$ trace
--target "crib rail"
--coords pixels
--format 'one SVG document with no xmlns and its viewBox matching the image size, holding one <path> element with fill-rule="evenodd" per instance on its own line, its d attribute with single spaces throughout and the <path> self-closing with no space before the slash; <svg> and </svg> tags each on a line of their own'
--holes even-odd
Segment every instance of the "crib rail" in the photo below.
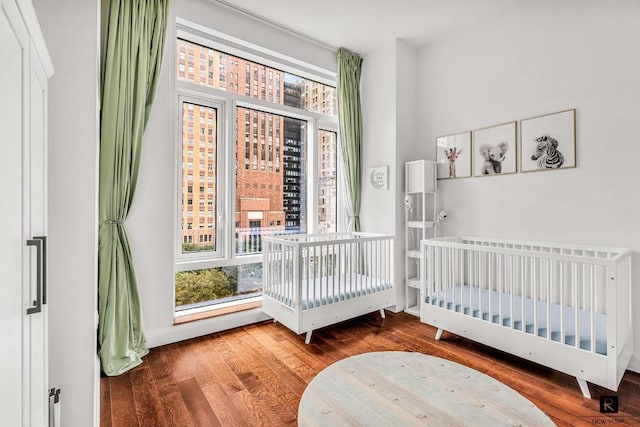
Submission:
<svg viewBox="0 0 640 427">
<path fill-rule="evenodd" d="M 512 241 L 466 237 L 449 237 L 422 241 L 424 269 L 423 286 L 424 303 L 496 324 L 544 339 L 603 355 L 615 348 L 615 341 L 631 329 L 631 314 L 628 299 L 631 294 L 630 283 L 625 274 L 619 277 L 618 270 L 621 264 L 630 263 L 630 251 L 623 249 Z M 620 271 L 631 271 L 627 266 Z"/>
<path fill-rule="evenodd" d="M 292 310 L 306 311 L 363 295 L 387 289 L 393 286 L 393 236 L 367 233 L 329 233 L 327 234 L 299 234 L 268 237 L 264 238 L 263 273 L 263 292 Z"/>
</svg>

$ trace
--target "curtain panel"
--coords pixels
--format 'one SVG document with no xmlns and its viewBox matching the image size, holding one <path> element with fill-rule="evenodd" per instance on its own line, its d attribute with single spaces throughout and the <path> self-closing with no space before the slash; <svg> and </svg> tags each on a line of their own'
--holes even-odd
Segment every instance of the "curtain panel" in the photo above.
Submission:
<svg viewBox="0 0 640 427">
<path fill-rule="evenodd" d="M 106 19 L 101 66 L 101 129 L 99 179 L 99 254 L 98 277 L 99 307 L 98 349 L 103 371 L 109 376 L 118 375 L 140 364 L 142 356 L 148 353 L 143 330 L 141 310 L 134 264 L 125 223 L 136 189 L 143 135 L 149 116 L 160 72 L 166 35 L 168 14 L 168 0 L 109 0 L 104 9 Z"/>
<path fill-rule="evenodd" d="M 345 203 L 348 217 L 348 231 L 360 231 L 360 224 L 359 217 L 361 197 L 361 163 L 362 141 L 362 127 L 360 85 L 362 58 L 344 48 L 340 48 L 337 53 L 338 63 L 338 112 L 346 193 Z"/>
</svg>

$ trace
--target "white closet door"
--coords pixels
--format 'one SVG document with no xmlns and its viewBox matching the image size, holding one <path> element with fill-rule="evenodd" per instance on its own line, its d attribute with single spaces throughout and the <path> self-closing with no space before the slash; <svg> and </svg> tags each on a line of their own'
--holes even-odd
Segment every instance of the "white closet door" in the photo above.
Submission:
<svg viewBox="0 0 640 427">
<path fill-rule="evenodd" d="M 36 246 L 44 247 L 44 239 L 33 238 L 47 236 L 46 211 L 47 207 L 46 164 L 47 153 L 46 140 L 46 76 L 23 20 L 23 15 L 15 0 L 0 0 L 0 127 L 2 131 L 0 161 L 0 338 L 0 426 L 48 426 L 48 374 L 47 309 L 42 300 L 44 290 L 44 252 Z"/>
<path fill-rule="evenodd" d="M 26 320 L 25 301 L 25 290 L 28 286 L 28 278 L 24 274 L 27 262 L 25 242 L 25 223 L 23 215 L 23 150 L 28 137 L 24 108 L 28 87 L 29 36 L 14 1 L 0 0 L 0 94 L 0 128 L 2 132 L 2 154 L 0 158 L 0 195 L 0 259 L 2 263 L 0 270 L 0 333 L 2 344 L 0 348 L 0 404 L 3 425 L 23 426 L 29 414 L 23 404 L 25 395 L 28 391 L 23 386 L 23 374 L 29 374 L 24 362 L 22 345 L 23 325 Z"/>
<path fill-rule="evenodd" d="M 30 89 L 29 116 L 30 130 L 29 177 L 28 175 L 30 205 L 29 210 L 30 238 L 47 236 L 46 214 L 47 209 L 46 158 L 47 154 L 46 139 L 46 89 L 47 81 L 44 70 L 39 59 L 36 54 L 37 50 L 32 45 L 30 50 L 31 54 L 30 69 Z M 31 285 L 31 297 L 29 301 L 40 299 L 41 311 L 27 316 L 28 326 L 25 331 L 25 342 L 28 346 L 28 359 L 30 366 L 30 426 L 43 426 L 48 424 L 48 309 L 45 303 L 46 289 L 46 239 L 40 242 L 43 246 L 41 254 L 42 260 L 42 268 L 40 280 L 40 289 L 35 288 L 38 284 L 38 280 L 32 276 Z M 29 265 L 33 266 L 37 265 L 37 255 L 35 250 L 31 249 L 29 253 L 31 259 Z"/>
</svg>

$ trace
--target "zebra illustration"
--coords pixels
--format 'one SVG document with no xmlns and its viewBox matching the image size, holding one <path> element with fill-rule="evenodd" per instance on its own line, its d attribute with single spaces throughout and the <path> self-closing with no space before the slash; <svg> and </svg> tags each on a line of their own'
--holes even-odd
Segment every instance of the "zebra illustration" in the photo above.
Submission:
<svg viewBox="0 0 640 427">
<path fill-rule="evenodd" d="M 564 157 L 557 149 L 558 145 L 558 141 L 554 138 L 547 134 L 533 139 L 536 144 L 534 152 L 531 157 L 531 160 L 537 161 L 537 165 L 539 169 L 547 169 L 560 168 L 564 162 Z"/>
</svg>

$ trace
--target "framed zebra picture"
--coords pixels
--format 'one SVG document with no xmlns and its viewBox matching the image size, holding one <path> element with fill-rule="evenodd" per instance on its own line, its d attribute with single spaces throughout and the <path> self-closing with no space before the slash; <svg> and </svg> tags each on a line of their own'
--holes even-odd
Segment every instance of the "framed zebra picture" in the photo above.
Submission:
<svg viewBox="0 0 640 427">
<path fill-rule="evenodd" d="M 460 178 L 471 177 L 471 132 L 460 133 L 436 138 L 437 179 Z"/>
<path fill-rule="evenodd" d="M 576 168 L 576 109 L 571 109 L 566 111 L 520 120 L 520 172 L 527 172 L 571 168 Z"/>
</svg>

